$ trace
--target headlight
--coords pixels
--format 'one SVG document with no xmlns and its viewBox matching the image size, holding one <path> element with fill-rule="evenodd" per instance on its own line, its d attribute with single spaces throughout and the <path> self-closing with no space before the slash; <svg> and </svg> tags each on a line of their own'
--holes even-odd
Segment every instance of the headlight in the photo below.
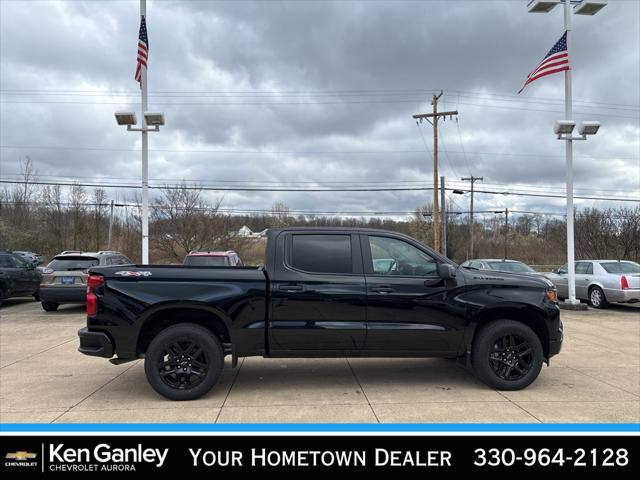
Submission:
<svg viewBox="0 0 640 480">
<path fill-rule="evenodd" d="M 546 297 L 548 301 L 552 302 L 557 303 L 558 299 L 557 298 L 557 292 L 555 288 L 550 288 L 546 290 Z"/>
</svg>

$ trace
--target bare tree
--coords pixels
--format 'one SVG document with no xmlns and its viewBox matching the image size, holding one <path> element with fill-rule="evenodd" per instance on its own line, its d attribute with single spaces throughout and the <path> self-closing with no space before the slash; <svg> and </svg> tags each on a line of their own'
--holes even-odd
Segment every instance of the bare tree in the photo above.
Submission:
<svg viewBox="0 0 640 480">
<path fill-rule="evenodd" d="M 153 214 L 153 224 L 154 242 L 162 252 L 174 260 L 181 260 L 185 254 L 192 250 L 198 250 L 209 249 L 229 238 L 230 232 L 225 230 L 227 223 L 223 215 L 219 215 L 221 200 L 216 200 L 215 204 L 209 204 L 203 199 L 202 188 L 188 185 L 183 181 L 179 187 L 166 187 L 162 189 L 161 197 L 157 199 Z"/>
<path fill-rule="evenodd" d="M 274 203 L 271 209 L 271 217 L 270 226 L 273 228 L 281 228 L 285 227 L 290 226 L 293 220 L 290 214 L 290 210 L 283 201 L 278 201 Z"/>
<path fill-rule="evenodd" d="M 73 227 L 72 234 L 73 249 L 76 250 L 81 245 L 86 246 L 84 241 L 80 244 L 79 244 L 80 239 L 83 228 L 83 219 L 86 208 L 85 204 L 86 202 L 86 194 L 84 188 L 76 182 L 71 187 L 70 202 L 72 223 Z"/>
<path fill-rule="evenodd" d="M 95 237 L 95 250 L 99 252 L 101 243 L 101 228 L 105 218 L 105 213 L 107 198 L 106 191 L 102 188 L 95 188 L 92 197 L 93 205 L 93 214 Z"/>
</svg>

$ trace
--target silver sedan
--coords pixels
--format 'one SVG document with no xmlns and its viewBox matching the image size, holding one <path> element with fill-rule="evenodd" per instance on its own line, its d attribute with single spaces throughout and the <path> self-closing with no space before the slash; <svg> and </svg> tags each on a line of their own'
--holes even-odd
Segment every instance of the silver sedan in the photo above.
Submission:
<svg viewBox="0 0 640 480">
<path fill-rule="evenodd" d="M 607 260 L 585 260 L 575 262 L 575 275 L 576 297 L 581 300 L 587 300 L 593 308 L 605 308 L 608 303 L 634 303 L 640 301 L 640 264 L 629 261 Z M 568 298 L 568 275 L 567 264 L 545 276 L 555 284 L 559 297 Z"/>
</svg>

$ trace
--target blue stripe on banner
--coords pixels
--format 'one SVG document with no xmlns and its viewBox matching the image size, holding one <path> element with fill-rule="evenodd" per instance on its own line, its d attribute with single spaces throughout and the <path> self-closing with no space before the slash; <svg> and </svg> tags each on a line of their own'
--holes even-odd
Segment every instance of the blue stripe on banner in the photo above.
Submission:
<svg viewBox="0 0 640 480">
<path fill-rule="evenodd" d="M 640 433 L 640 424 L 445 424 L 288 424 L 38 424 L 28 423 L 24 424 L 9 423 L 0 425 L 0 432 L 633 432 Z"/>
</svg>

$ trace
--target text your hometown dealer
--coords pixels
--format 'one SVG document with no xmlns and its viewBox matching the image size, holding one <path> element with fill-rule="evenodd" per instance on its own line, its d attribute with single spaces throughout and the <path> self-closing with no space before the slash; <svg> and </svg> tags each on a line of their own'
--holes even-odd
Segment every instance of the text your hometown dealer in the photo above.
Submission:
<svg viewBox="0 0 640 480">
<path fill-rule="evenodd" d="M 109 444 L 101 443 L 92 448 L 65 448 L 64 444 L 49 444 L 49 458 L 50 462 L 65 463 L 124 463 L 128 464 L 139 463 L 148 463 L 153 464 L 157 467 L 162 467 L 166 459 L 169 449 L 151 448 L 143 448 L 140 443 L 136 447 L 130 448 L 112 448 Z"/>
</svg>

